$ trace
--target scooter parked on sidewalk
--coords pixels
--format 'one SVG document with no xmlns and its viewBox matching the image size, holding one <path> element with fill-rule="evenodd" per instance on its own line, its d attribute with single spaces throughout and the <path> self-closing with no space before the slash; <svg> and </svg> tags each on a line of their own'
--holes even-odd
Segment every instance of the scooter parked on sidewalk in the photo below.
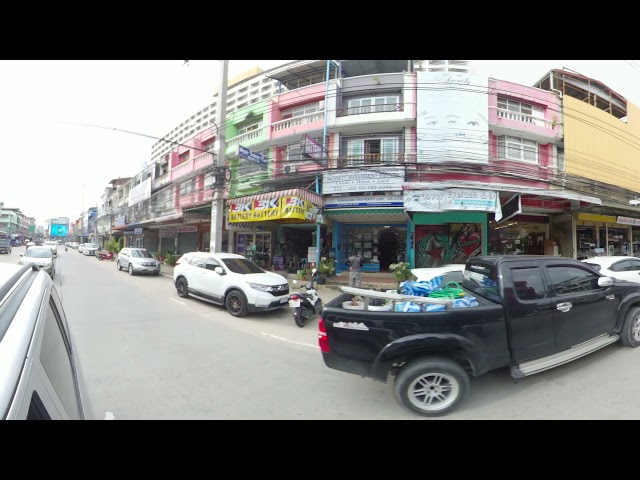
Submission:
<svg viewBox="0 0 640 480">
<path fill-rule="evenodd" d="M 104 251 L 100 251 L 95 254 L 99 261 L 106 260 L 114 261 L 115 259 L 115 255 L 111 252 Z"/>
<path fill-rule="evenodd" d="M 289 306 L 294 308 L 294 321 L 298 327 L 304 327 L 309 320 L 322 312 L 322 301 L 317 294 L 316 290 L 317 282 L 317 271 L 314 267 L 312 271 L 312 280 L 305 285 L 297 288 L 304 288 L 308 291 L 306 293 L 298 292 L 290 294 Z M 296 279 L 292 283 L 297 284 Z"/>
</svg>

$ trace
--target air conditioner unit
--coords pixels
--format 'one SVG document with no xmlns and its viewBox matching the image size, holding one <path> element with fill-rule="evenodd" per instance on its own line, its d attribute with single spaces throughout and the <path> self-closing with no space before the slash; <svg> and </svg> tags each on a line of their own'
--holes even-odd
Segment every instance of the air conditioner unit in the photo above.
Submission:
<svg viewBox="0 0 640 480">
<path fill-rule="evenodd" d="M 283 172 L 288 174 L 289 173 L 295 173 L 297 170 L 297 165 L 295 164 L 287 164 L 289 165 L 285 165 L 283 169 Z"/>
</svg>

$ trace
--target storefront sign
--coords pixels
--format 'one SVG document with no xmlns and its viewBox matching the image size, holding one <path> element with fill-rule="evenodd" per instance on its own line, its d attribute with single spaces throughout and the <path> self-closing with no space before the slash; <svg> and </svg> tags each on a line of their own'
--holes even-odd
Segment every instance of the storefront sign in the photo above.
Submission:
<svg viewBox="0 0 640 480">
<path fill-rule="evenodd" d="M 323 172 L 323 194 L 358 192 L 401 191 L 404 180 L 404 167 L 385 167 L 381 168 L 369 167 L 368 168 L 348 170 L 334 170 Z"/>
<path fill-rule="evenodd" d="M 134 233 L 134 231 L 132 230 L 127 230 L 129 231 L 124 231 L 124 235 L 133 235 Z"/>
<path fill-rule="evenodd" d="M 134 235 L 138 235 L 143 233 L 143 229 L 141 228 L 134 228 Z"/>
<path fill-rule="evenodd" d="M 261 154 L 252 151 L 247 148 L 242 146 L 238 146 L 238 156 L 246 159 L 256 163 L 260 165 L 266 166 L 268 162 L 268 158 Z"/>
<path fill-rule="evenodd" d="M 126 225 L 126 216 L 124 215 L 116 215 L 114 219 L 114 227 L 121 227 L 125 225 Z"/>
<path fill-rule="evenodd" d="M 640 219 L 628 217 L 618 216 L 616 222 L 616 223 L 626 225 L 631 225 L 640 226 Z"/>
<path fill-rule="evenodd" d="M 177 238 L 177 231 L 173 230 L 161 229 L 159 231 L 159 236 L 163 238 Z"/>
<path fill-rule="evenodd" d="M 326 198 L 325 208 L 329 209 L 336 208 L 374 207 L 386 207 L 395 206 L 402 207 L 404 204 L 403 196 L 350 196 L 346 197 L 330 197 Z"/>
<path fill-rule="evenodd" d="M 196 232 L 197 230 L 197 226 L 187 226 L 185 227 L 178 227 L 177 231 L 179 233 Z"/>
<path fill-rule="evenodd" d="M 614 216 L 586 213 L 578 213 L 577 218 L 579 220 L 595 221 L 609 223 L 616 223 L 617 218 Z"/>
<path fill-rule="evenodd" d="M 502 211 L 499 196 L 496 191 L 464 189 L 447 189 L 443 190 L 404 190 L 404 211 L 423 212 L 464 211 L 494 211 L 496 222 L 502 218 Z"/>
<path fill-rule="evenodd" d="M 314 205 L 310 202 L 301 198 L 300 197 L 275 197 L 267 199 L 241 203 L 231 204 L 228 218 L 230 223 L 247 222 L 254 222 L 283 219 L 284 220 L 296 220 L 311 221 L 315 218 L 314 209 Z"/>
</svg>

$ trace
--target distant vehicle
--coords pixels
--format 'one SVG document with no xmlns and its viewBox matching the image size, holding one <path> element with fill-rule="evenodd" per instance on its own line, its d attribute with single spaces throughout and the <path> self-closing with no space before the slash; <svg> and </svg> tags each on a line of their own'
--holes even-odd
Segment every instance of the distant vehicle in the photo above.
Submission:
<svg viewBox="0 0 640 480">
<path fill-rule="evenodd" d="M 51 248 L 52 252 L 53 252 L 54 256 L 57 256 L 57 243 L 54 241 L 45 241 L 43 246 L 47 246 L 47 247 Z"/>
<path fill-rule="evenodd" d="M 38 266 L 42 270 L 49 274 L 52 279 L 54 277 L 56 269 L 56 264 L 55 257 L 50 247 L 46 246 L 32 246 L 26 249 L 25 254 L 20 254 L 21 259 L 17 262 L 21 265 L 29 263 L 33 263 Z"/>
<path fill-rule="evenodd" d="M 87 243 L 85 244 L 84 244 L 82 252 L 84 256 L 96 255 L 96 253 L 99 249 L 98 245 L 94 243 Z"/>
<path fill-rule="evenodd" d="M 77 248 L 78 253 L 83 253 L 83 250 L 85 243 L 80 243 Z"/>
<path fill-rule="evenodd" d="M 158 276 L 160 273 L 160 262 L 156 259 L 145 248 L 127 248 L 129 247 L 121 249 L 117 258 L 116 265 L 118 270 L 126 269 L 131 276 L 137 273 L 148 273 Z"/>
<path fill-rule="evenodd" d="M 90 403 L 76 345 L 57 291 L 51 279 L 32 265 L 22 266 L 0 263 L 0 350 L 2 358 L 0 365 L 0 418 L 8 420 L 93 420 L 94 416 Z M 50 249 L 43 250 L 51 256 Z"/>
<path fill-rule="evenodd" d="M 289 285 L 287 279 L 281 275 L 271 272 L 267 272 L 253 262 L 241 255 L 226 253 L 191 252 L 183 255 L 175 264 L 173 278 L 178 294 L 181 298 L 193 297 L 226 307 L 227 311 L 233 316 L 241 317 L 250 312 L 267 311 L 287 306 L 289 299 Z"/>
<path fill-rule="evenodd" d="M 12 239 L 11 235 L 7 232 L 0 230 L 0 253 L 10 254 L 12 249 Z"/>
</svg>

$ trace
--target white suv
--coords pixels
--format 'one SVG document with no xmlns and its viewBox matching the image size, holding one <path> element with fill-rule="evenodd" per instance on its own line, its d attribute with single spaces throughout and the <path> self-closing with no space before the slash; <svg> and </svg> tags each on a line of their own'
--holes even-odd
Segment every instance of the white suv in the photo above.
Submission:
<svg viewBox="0 0 640 480">
<path fill-rule="evenodd" d="M 243 256 L 235 254 L 223 253 L 191 252 L 183 255 L 176 263 L 174 268 L 173 279 L 179 296 L 185 298 L 191 296 L 216 304 L 225 306 L 230 314 L 237 317 L 243 316 L 250 312 L 273 310 L 288 305 L 289 295 L 289 285 L 286 278 L 276 273 L 267 272 Z"/>
</svg>

